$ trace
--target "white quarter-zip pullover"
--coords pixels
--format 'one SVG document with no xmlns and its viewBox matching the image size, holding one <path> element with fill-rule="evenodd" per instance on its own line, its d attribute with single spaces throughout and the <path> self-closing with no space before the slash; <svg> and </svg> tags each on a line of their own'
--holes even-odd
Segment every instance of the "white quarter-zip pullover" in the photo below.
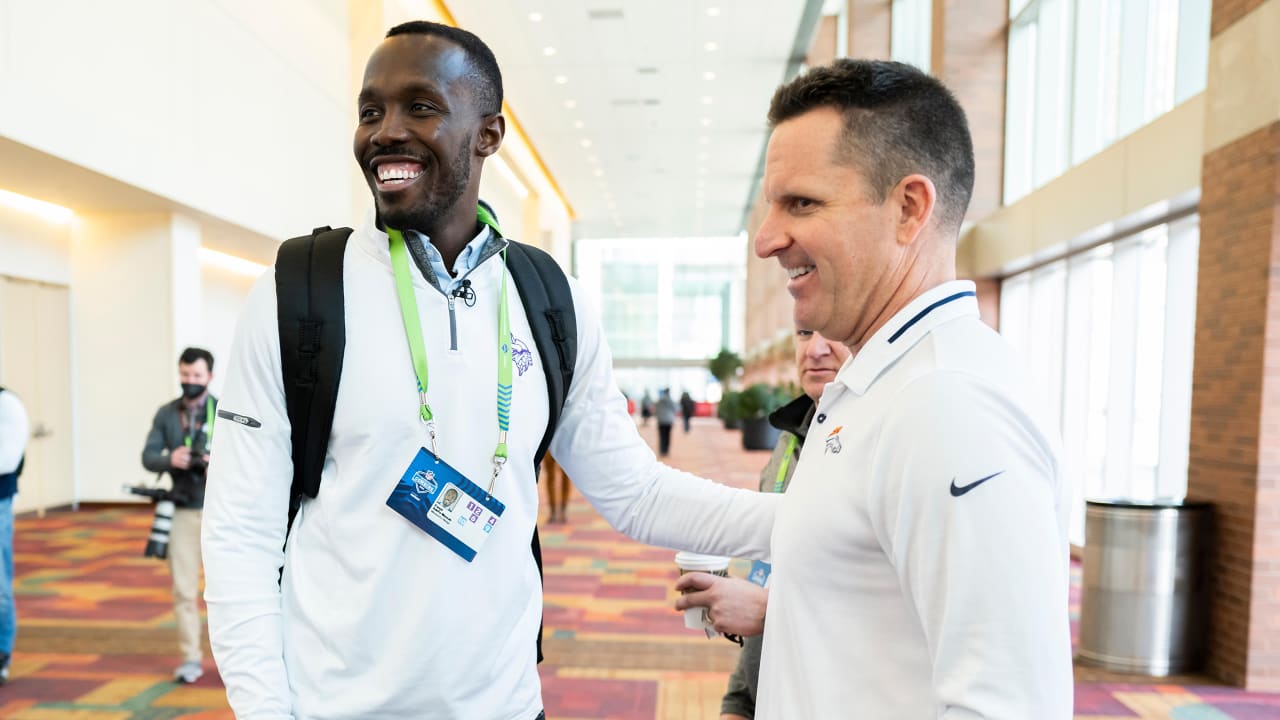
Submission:
<svg viewBox="0 0 1280 720">
<path fill-rule="evenodd" d="M 510 286 L 510 322 L 516 356 L 508 461 L 493 491 L 507 510 L 473 563 L 466 562 L 388 507 L 385 502 L 416 452 L 429 442 L 418 412 L 419 399 L 390 264 L 387 237 L 370 219 L 350 237 L 345 256 L 346 346 L 332 434 L 319 497 L 304 504 L 283 550 L 291 473 L 290 434 L 281 377 L 274 276 L 270 270 L 254 287 L 237 329 L 221 409 L 260 422 L 260 427 L 219 420 L 204 515 L 204 555 L 211 640 L 231 706 L 241 720 L 388 720 L 403 719 L 532 720 L 542 708 L 534 647 L 542 611 L 541 587 L 530 547 L 539 505 L 533 456 L 547 425 L 546 377 L 514 281 Z M 716 554 L 759 557 L 766 554 L 776 497 L 720 486 L 661 465 L 640 437 L 612 377 L 611 359 L 596 317 L 571 280 L 576 306 L 578 345 L 575 374 L 551 451 L 587 499 L 614 527 L 644 542 Z M 439 455 L 482 487 L 487 485 L 496 441 L 497 311 L 503 259 L 494 254 L 470 272 L 475 306 L 453 303 L 415 272 L 414 287 L 430 364 L 428 396 L 437 420 Z"/>
</svg>

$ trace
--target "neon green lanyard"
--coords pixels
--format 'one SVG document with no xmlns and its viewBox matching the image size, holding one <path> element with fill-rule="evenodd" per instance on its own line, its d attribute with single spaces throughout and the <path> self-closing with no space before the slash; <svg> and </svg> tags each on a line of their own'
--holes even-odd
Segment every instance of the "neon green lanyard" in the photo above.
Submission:
<svg viewBox="0 0 1280 720">
<path fill-rule="evenodd" d="M 438 458 L 436 443 L 437 434 L 434 416 L 428 401 L 428 362 L 417 305 L 413 290 L 405 241 L 400 231 L 388 228 L 390 254 L 395 278 L 398 299 L 410 352 L 417 380 L 420 403 L 420 418 L 426 426 L 431 442 L 432 453 Z M 494 483 L 508 456 L 507 436 L 509 431 L 512 396 L 512 360 L 507 293 L 506 249 L 502 252 L 503 270 L 500 300 L 498 304 L 498 349 L 497 412 L 499 430 L 498 441 L 493 458 L 493 474 L 487 492 L 492 492 Z M 477 215 L 480 221 L 498 231 L 497 226 L 492 217 L 480 209 Z"/>
<path fill-rule="evenodd" d="M 206 421 L 203 427 L 206 436 L 205 445 L 205 450 L 209 449 L 212 440 L 214 423 L 214 411 L 212 398 L 206 398 Z M 185 447 L 191 448 L 193 444 L 193 437 L 195 428 L 189 428 L 184 440 Z"/>
<path fill-rule="evenodd" d="M 773 493 L 782 493 L 786 482 L 787 472 L 798 444 L 798 437 L 790 434 L 785 455 L 780 465 L 775 481 Z"/>
</svg>

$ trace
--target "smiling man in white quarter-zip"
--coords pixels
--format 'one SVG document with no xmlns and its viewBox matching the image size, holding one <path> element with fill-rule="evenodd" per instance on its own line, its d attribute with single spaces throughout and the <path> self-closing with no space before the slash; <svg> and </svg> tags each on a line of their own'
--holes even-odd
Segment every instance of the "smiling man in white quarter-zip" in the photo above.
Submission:
<svg viewBox="0 0 1280 720">
<path fill-rule="evenodd" d="M 545 367 L 506 255 L 531 251 L 503 238 L 491 213 L 477 208 L 481 168 L 504 138 L 501 79 L 493 53 L 471 33 L 434 23 L 416 22 L 394 27 L 369 60 L 359 98 L 354 154 L 372 190 L 377 211 L 347 239 L 340 266 L 345 304 L 345 351 L 319 491 L 301 504 L 290 531 L 291 426 L 283 377 L 276 288 L 291 278 L 268 273 L 254 286 L 237 330 L 218 426 L 219 444 L 206 500 L 204 542 L 211 641 L 230 704 L 240 720 L 453 720 L 536 720 L 543 709 L 536 663 L 542 599 L 538 565 L 530 550 L 539 506 L 534 463 L 552 414 L 548 380 L 563 368 Z M 582 493 L 614 527 L 641 541 L 696 551 L 759 557 L 765 554 L 777 498 L 714 484 L 659 464 L 637 432 L 616 384 L 597 316 L 571 281 L 577 345 L 572 375 L 549 449 Z"/>
<path fill-rule="evenodd" d="M 773 527 L 773 556 L 756 717 L 762 720 L 851 717 L 897 720 L 945 719 L 1066 720 L 1072 716 L 1072 676 L 1068 613 L 1067 484 L 1062 475 L 1054 440 L 1029 414 L 1017 364 L 1004 340 L 980 321 L 973 283 L 955 280 L 956 241 L 973 186 L 974 160 L 967 122 L 960 106 L 939 81 L 908 65 L 885 61 L 839 60 L 780 87 L 772 100 L 764 188 L 768 211 L 753 240 L 758 257 L 776 259 L 789 276 L 796 325 L 844 342 L 853 355 L 822 395 L 795 474 Z"/>
</svg>

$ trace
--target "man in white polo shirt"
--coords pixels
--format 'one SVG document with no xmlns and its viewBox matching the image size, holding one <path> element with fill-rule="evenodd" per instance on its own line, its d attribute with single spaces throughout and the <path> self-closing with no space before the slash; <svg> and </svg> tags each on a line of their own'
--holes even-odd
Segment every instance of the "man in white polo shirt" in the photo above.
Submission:
<svg viewBox="0 0 1280 720">
<path fill-rule="evenodd" d="M 1072 675 L 1068 617 L 1067 491 L 1054 442 L 1026 410 L 1017 364 L 1002 338 L 980 321 L 973 283 L 954 280 L 956 241 L 972 190 L 975 161 L 964 111 L 941 83 L 907 64 L 840 59 L 780 87 L 772 101 L 764 189 L 768 212 L 754 239 L 758 256 L 776 258 L 788 275 L 797 325 L 843 341 L 854 354 L 822 395 L 795 476 L 772 528 L 773 559 L 757 719 L 810 718 L 1067 720 L 1072 716 Z"/>
</svg>

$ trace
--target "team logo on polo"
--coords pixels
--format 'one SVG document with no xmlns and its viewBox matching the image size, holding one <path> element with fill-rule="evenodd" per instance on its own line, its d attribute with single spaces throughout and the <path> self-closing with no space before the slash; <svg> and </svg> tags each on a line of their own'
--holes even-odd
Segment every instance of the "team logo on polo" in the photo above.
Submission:
<svg viewBox="0 0 1280 720">
<path fill-rule="evenodd" d="M 842 451 L 842 444 L 839 435 L 844 426 L 838 426 L 826 437 L 826 442 L 825 453 L 838 454 Z"/>
<path fill-rule="evenodd" d="M 419 493 L 430 494 L 436 491 L 438 484 L 435 479 L 435 473 L 429 470 L 427 471 L 419 471 L 415 473 L 413 480 L 416 488 Z"/>
<path fill-rule="evenodd" d="M 527 345 L 512 334 L 511 337 L 511 351 L 513 363 L 518 370 L 519 375 L 522 376 L 532 366 L 533 360 L 532 354 Z"/>
</svg>

